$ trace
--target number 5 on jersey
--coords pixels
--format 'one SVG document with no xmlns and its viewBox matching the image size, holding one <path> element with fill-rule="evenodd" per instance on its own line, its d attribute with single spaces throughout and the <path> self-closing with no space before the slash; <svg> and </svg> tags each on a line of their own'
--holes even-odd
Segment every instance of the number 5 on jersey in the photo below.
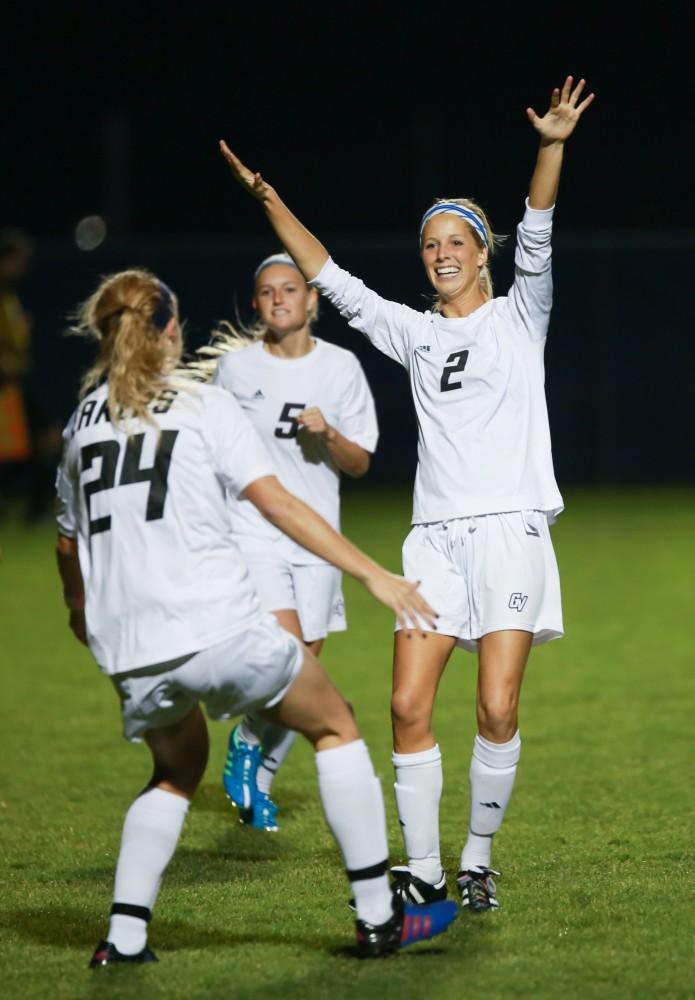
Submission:
<svg viewBox="0 0 695 1000">
<path fill-rule="evenodd" d="M 275 428 L 274 433 L 275 437 L 287 439 L 296 438 L 299 428 L 297 421 L 298 414 L 306 408 L 306 404 L 292 403 L 289 402 L 284 404 L 282 411 L 279 417 L 280 425 Z M 282 426 L 284 424 L 289 426 Z"/>
<path fill-rule="evenodd" d="M 145 521 L 160 520 L 163 516 L 168 484 L 168 477 L 172 454 L 179 430 L 164 430 L 159 437 L 153 466 L 142 469 L 140 465 L 145 435 L 141 433 L 130 437 L 127 443 L 118 486 L 146 482 L 150 484 L 145 511 Z M 91 497 L 96 493 L 114 488 L 117 467 L 121 448 L 116 440 L 106 440 L 84 446 L 81 450 L 82 471 L 89 470 L 96 458 L 102 459 L 99 477 L 83 485 L 85 502 L 90 518 L 89 522 L 90 536 L 111 529 L 111 515 L 91 519 Z"/>
</svg>

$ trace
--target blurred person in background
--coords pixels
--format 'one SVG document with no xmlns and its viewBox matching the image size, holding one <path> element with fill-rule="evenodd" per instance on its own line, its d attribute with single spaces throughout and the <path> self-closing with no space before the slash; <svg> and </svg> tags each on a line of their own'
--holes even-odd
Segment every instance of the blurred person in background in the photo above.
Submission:
<svg viewBox="0 0 695 1000">
<path fill-rule="evenodd" d="M 234 396 L 263 440 L 282 485 L 322 514 L 334 528 L 340 529 L 340 474 L 358 478 L 366 473 L 379 436 L 373 398 L 361 365 L 353 353 L 316 337 L 312 329 L 318 312 L 318 293 L 308 286 L 291 257 L 280 252 L 264 259 L 255 270 L 253 305 L 257 318 L 250 328 L 223 323 L 208 345 L 186 369 L 195 376 L 208 378 Z M 242 552 L 264 611 L 272 612 L 280 623 L 318 657 L 327 634 L 347 629 L 340 570 L 286 536 L 265 519 L 251 502 L 232 498 L 234 539 Z M 296 739 L 296 733 L 269 723 L 258 715 L 247 714 L 231 732 L 223 780 L 226 793 L 239 810 L 241 823 L 272 832 L 277 831 L 277 807 L 270 797 L 272 783 Z"/>
<path fill-rule="evenodd" d="M 14 496 L 21 496 L 25 516 L 29 522 L 38 520 L 49 512 L 52 506 L 54 469 L 60 450 L 60 428 L 46 412 L 32 383 L 31 320 L 24 308 L 17 290 L 31 263 L 33 248 L 30 239 L 20 230 L 6 229 L 0 232 L 0 514 Z"/>
</svg>

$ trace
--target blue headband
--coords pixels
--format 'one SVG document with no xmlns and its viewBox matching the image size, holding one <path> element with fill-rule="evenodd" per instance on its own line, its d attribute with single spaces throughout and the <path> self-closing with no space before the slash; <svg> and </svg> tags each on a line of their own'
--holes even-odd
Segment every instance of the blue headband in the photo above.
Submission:
<svg viewBox="0 0 695 1000">
<path fill-rule="evenodd" d="M 170 320 L 175 315 L 173 293 L 164 282 L 158 281 L 160 297 L 160 301 L 151 319 L 154 326 L 161 331 L 165 329 Z"/>
<path fill-rule="evenodd" d="M 420 228 L 420 237 L 427 222 L 436 215 L 447 213 L 456 214 L 465 219 L 475 230 L 481 238 L 485 246 L 488 247 L 488 237 L 486 229 L 481 220 L 476 214 L 460 205 L 448 202 L 442 202 L 435 205 L 425 212 L 422 218 Z"/>
<path fill-rule="evenodd" d="M 266 258 L 259 264 L 254 273 L 254 280 L 258 278 L 259 274 L 267 267 L 272 265 L 279 264 L 289 266 L 299 270 L 298 266 L 288 254 L 284 253 L 277 253 Z"/>
</svg>

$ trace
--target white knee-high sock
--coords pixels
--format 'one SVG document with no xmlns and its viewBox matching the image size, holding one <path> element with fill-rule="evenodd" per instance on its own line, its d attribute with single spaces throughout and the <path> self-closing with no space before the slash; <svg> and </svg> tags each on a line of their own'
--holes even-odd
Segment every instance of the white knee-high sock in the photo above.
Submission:
<svg viewBox="0 0 695 1000">
<path fill-rule="evenodd" d="M 406 754 L 393 753 L 392 758 L 396 776 L 395 791 L 399 816 L 411 873 L 431 884 L 436 884 L 443 876 L 439 843 L 439 806 L 443 784 L 442 759 L 439 747 L 436 745 L 430 749 L 416 753 Z"/>
<path fill-rule="evenodd" d="M 467 870 L 490 866 L 493 835 L 499 830 L 511 797 L 521 749 L 520 736 L 518 730 L 510 741 L 500 744 L 489 741 L 477 734 L 474 741 L 470 773 L 471 806 L 468 840 L 461 855 L 461 870 Z"/>
<path fill-rule="evenodd" d="M 164 872 L 175 850 L 190 802 L 183 797 L 158 788 L 153 788 L 145 792 L 133 802 L 125 818 L 115 879 L 113 908 L 107 937 L 122 954 L 136 954 L 144 948 L 147 940 L 147 927 Z"/>
<path fill-rule="evenodd" d="M 268 723 L 263 730 L 261 741 L 262 745 L 262 762 L 257 771 L 256 782 L 259 791 L 269 795 L 276 773 L 284 762 L 293 746 L 297 736 L 296 732 Z"/>
<path fill-rule="evenodd" d="M 353 893 L 359 918 L 372 924 L 380 924 L 390 919 L 392 912 L 392 897 L 387 877 L 388 855 L 384 803 L 380 783 L 375 774 L 366 745 L 361 739 L 336 748 L 317 752 L 316 757 L 320 794 L 326 820 L 341 850 Z"/>
</svg>

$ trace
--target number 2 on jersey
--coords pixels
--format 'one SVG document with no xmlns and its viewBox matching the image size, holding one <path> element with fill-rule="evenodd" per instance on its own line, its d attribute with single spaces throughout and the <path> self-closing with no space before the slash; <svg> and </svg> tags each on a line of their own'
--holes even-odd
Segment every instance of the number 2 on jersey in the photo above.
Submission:
<svg viewBox="0 0 695 1000">
<path fill-rule="evenodd" d="M 287 439 L 294 438 L 298 435 L 299 428 L 296 417 L 299 413 L 306 408 L 306 404 L 292 403 L 284 403 L 282 411 L 279 418 L 280 424 L 287 424 L 287 427 L 277 426 L 274 431 L 275 437 Z"/>
<path fill-rule="evenodd" d="M 174 445 L 179 432 L 175 430 L 166 430 L 161 432 L 157 446 L 153 466 L 142 469 L 140 465 L 145 433 L 134 435 L 127 442 L 118 487 L 141 482 L 150 482 L 145 512 L 145 521 L 160 520 L 163 516 L 168 484 L 168 475 Z M 90 469 L 95 458 L 101 458 L 101 469 L 98 478 L 85 484 L 83 488 L 86 506 L 90 516 L 89 526 L 91 535 L 110 530 L 112 517 L 108 515 L 91 520 L 91 497 L 96 493 L 114 488 L 116 471 L 121 448 L 114 439 L 85 445 L 81 450 L 82 471 Z"/>
<path fill-rule="evenodd" d="M 462 381 L 450 382 L 452 376 L 458 373 L 462 373 L 465 369 L 469 354 L 469 350 L 463 350 L 452 353 L 446 360 L 446 363 L 441 375 L 440 388 L 442 392 L 449 391 L 462 388 L 463 384 Z"/>
</svg>

